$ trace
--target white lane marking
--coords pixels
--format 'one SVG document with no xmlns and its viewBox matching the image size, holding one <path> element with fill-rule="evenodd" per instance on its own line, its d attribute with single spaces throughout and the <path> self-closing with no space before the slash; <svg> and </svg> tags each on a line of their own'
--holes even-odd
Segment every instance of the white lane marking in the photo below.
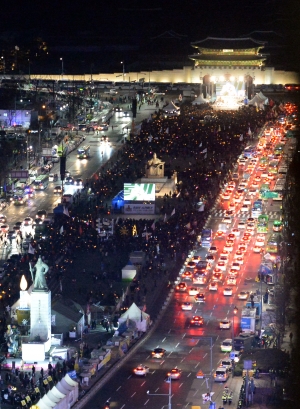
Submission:
<svg viewBox="0 0 300 409">
<path fill-rule="evenodd" d="M 131 374 L 127 379 L 129 379 L 133 376 Z"/>
<path fill-rule="evenodd" d="M 195 368 L 198 368 L 196 367 L 200 365 L 200 362 L 198 362 L 195 366 Z"/>
<path fill-rule="evenodd" d="M 144 406 L 147 405 L 148 401 L 149 403 L 149 398 L 144 404 Z"/>
<path fill-rule="evenodd" d="M 204 380 L 201 384 L 201 386 L 205 384 L 206 382 L 206 380 Z"/>
<path fill-rule="evenodd" d="M 182 382 L 179 386 L 179 389 L 183 384 Z"/>
<path fill-rule="evenodd" d="M 182 339 L 185 338 L 186 334 L 185 332 L 182 337 Z"/>
<path fill-rule="evenodd" d="M 140 385 L 142 386 L 147 382 L 145 381 Z"/>
<path fill-rule="evenodd" d="M 166 340 L 166 336 L 162 341 L 162 343 Z"/>
<path fill-rule="evenodd" d="M 146 359 L 149 359 L 151 356 L 149 354 Z"/>
<path fill-rule="evenodd" d="M 219 337 L 219 334 L 216 339 L 217 341 Z"/>
<path fill-rule="evenodd" d="M 207 352 L 203 357 L 203 359 L 207 356 Z"/>
<path fill-rule="evenodd" d="M 153 374 L 157 371 L 155 370 L 149 373 Z"/>
<path fill-rule="evenodd" d="M 169 329 L 168 333 L 172 332 L 171 331 L 171 329 Z"/>
<path fill-rule="evenodd" d="M 212 313 L 211 311 L 210 316 L 212 316 L 213 312 Z"/>
<path fill-rule="evenodd" d="M 193 351 L 194 347 L 192 347 L 189 352 L 190 353 Z"/>
<path fill-rule="evenodd" d="M 117 390 L 115 391 L 119 391 L 119 389 L 123 386 L 119 386 Z"/>
<path fill-rule="evenodd" d="M 168 356 L 169 358 L 170 356 L 171 355 L 173 351 L 171 351 Z"/>
<path fill-rule="evenodd" d="M 165 361 L 166 360 L 162 360 L 160 363 L 161 366 Z"/>
<path fill-rule="evenodd" d="M 137 393 L 135 392 L 130 396 L 132 397 Z"/>
<path fill-rule="evenodd" d="M 158 388 L 154 391 L 156 392 L 160 389 Z"/>
<path fill-rule="evenodd" d="M 181 344 L 179 343 L 174 347 L 176 348 Z"/>
<path fill-rule="evenodd" d="M 185 358 L 184 358 L 179 362 L 183 362 Z"/>
<path fill-rule="evenodd" d="M 122 409 L 126 406 L 125 405 L 124 403 L 120 409 Z"/>
<path fill-rule="evenodd" d="M 193 396 L 194 396 L 198 393 L 198 389 L 197 389 L 194 394 Z"/>
<path fill-rule="evenodd" d="M 189 377 L 192 373 L 191 372 L 186 376 Z"/>
</svg>

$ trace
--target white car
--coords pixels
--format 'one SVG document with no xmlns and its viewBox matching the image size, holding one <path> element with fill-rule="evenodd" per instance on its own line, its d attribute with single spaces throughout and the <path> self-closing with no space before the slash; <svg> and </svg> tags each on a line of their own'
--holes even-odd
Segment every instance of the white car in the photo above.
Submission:
<svg viewBox="0 0 300 409">
<path fill-rule="evenodd" d="M 183 304 L 182 302 L 181 309 L 184 311 L 191 311 L 193 307 L 192 304 L 193 303 L 188 302 L 184 302 Z"/>
<path fill-rule="evenodd" d="M 225 287 L 223 290 L 223 295 L 226 296 L 232 296 L 233 293 L 232 288 L 228 287 Z"/>
<path fill-rule="evenodd" d="M 243 265 L 244 263 L 244 259 L 243 255 L 237 256 L 239 255 L 235 255 L 234 258 L 234 262 L 236 263 L 240 263 L 238 264 Z"/>
<path fill-rule="evenodd" d="M 260 253 L 262 249 L 262 247 L 258 246 L 254 246 L 253 248 L 253 252 L 256 253 Z"/>
<path fill-rule="evenodd" d="M 190 296 L 194 296 L 198 294 L 199 290 L 198 288 L 194 287 L 190 287 L 188 291 Z"/>
<path fill-rule="evenodd" d="M 256 196 L 257 194 L 257 189 L 251 188 L 250 188 L 248 192 L 248 195 L 251 196 Z"/>
<path fill-rule="evenodd" d="M 240 271 L 241 267 L 240 269 L 240 263 L 238 262 L 233 262 L 231 266 L 231 269 L 235 270 Z"/>
<path fill-rule="evenodd" d="M 221 329 L 230 329 L 231 327 L 231 321 L 226 319 L 225 319 L 221 321 L 220 320 L 219 327 Z"/>
<path fill-rule="evenodd" d="M 237 296 L 239 300 L 247 300 L 249 296 L 249 292 L 244 291 L 240 291 L 238 294 L 238 296 Z"/>
<path fill-rule="evenodd" d="M 227 216 L 222 219 L 222 223 L 229 224 L 233 223 L 232 222 L 232 218 L 228 216 Z"/>
<path fill-rule="evenodd" d="M 134 375 L 139 376 L 146 376 L 147 373 L 149 373 L 149 367 L 144 365 L 139 365 L 138 367 L 134 368 L 133 373 L 134 371 Z"/>
<path fill-rule="evenodd" d="M 236 278 L 232 277 L 231 277 L 227 279 L 226 284 L 228 286 L 235 286 L 236 284 Z"/>
<path fill-rule="evenodd" d="M 216 266 L 216 268 L 220 269 L 222 271 L 226 271 L 227 265 L 227 261 L 226 263 L 223 261 L 219 261 Z"/>
<path fill-rule="evenodd" d="M 226 242 L 225 247 L 224 245 L 224 250 L 229 251 L 227 252 L 232 252 L 233 250 L 234 245 L 232 241 L 228 242 L 230 241 Z"/>
<path fill-rule="evenodd" d="M 209 285 L 208 289 L 210 290 L 208 291 L 216 291 L 218 290 L 218 286 L 216 282 L 211 282 Z"/>
<path fill-rule="evenodd" d="M 242 198 L 241 195 L 237 194 L 236 194 L 233 199 L 235 204 L 241 203 Z"/>
<path fill-rule="evenodd" d="M 237 237 L 241 236 L 240 235 L 240 230 L 238 228 L 234 228 L 234 230 L 233 228 L 231 232 Z"/>
<path fill-rule="evenodd" d="M 231 196 L 232 192 L 230 191 L 226 191 L 222 194 L 222 198 L 225 200 L 229 200 Z"/>
<path fill-rule="evenodd" d="M 245 229 L 246 227 L 246 223 L 244 222 L 239 222 L 237 228 L 240 229 Z"/>
<path fill-rule="evenodd" d="M 249 212 L 250 208 L 248 205 L 244 204 L 241 206 L 241 212 Z"/>
<path fill-rule="evenodd" d="M 218 261 L 223 262 L 227 264 L 229 259 L 228 254 L 224 255 L 225 254 L 221 255 Z"/>
<path fill-rule="evenodd" d="M 244 199 L 243 205 L 247 205 L 247 206 L 251 205 L 251 201 L 252 203 L 251 198 L 248 197 Z"/>
<path fill-rule="evenodd" d="M 221 352 L 231 352 L 232 350 L 232 339 L 225 339 L 221 344 Z"/>
<path fill-rule="evenodd" d="M 256 246 L 259 247 L 263 247 L 265 244 L 265 240 L 262 238 L 257 238 L 255 244 L 255 248 Z"/>
</svg>

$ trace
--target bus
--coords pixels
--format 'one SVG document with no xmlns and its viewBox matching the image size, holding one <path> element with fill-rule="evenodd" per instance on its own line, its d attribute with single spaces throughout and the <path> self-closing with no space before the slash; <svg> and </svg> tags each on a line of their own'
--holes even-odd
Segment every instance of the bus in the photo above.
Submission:
<svg viewBox="0 0 300 409">
<path fill-rule="evenodd" d="M 212 243 L 212 229 L 203 229 L 201 235 L 201 243 L 202 247 L 210 247 Z"/>
<path fill-rule="evenodd" d="M 48 187 L 49 181 L 49 175 L 39 175 L 35 180 L 33 184 L 34 189 L 37 190 L 44 190 Z"/>
<path fill-rule="evenodd" d="M 279 220 L 274 220 L 273 225 L 273 231 L 276 232 L 280 232 L 282 229 L 282 222 Z"/>
<path fill-rule="evenodd" d="M 257 232 L 258 233 L 267 233 L 268 231 L 268 227 L 269 217 L 267 215 L 263 214 L 258 217 Z"/>
<path fill-rule="evenodd" d="M 90 146 L 88 145 L 84 145 L 86 146 L 80 147 L 77 151 L 77 158 L 80 159 L 86 159 L 90 157 Z"/>
<path fill-rule="evenodd" d="M 274 233 L 275 234 L 272 234 L 267 243 L 266 249 L 266 253 L 275 254 L 279 253 L 278 252 L 278 245 L 280 240 L 280 236 L 278 234 Z"/>
</svg>

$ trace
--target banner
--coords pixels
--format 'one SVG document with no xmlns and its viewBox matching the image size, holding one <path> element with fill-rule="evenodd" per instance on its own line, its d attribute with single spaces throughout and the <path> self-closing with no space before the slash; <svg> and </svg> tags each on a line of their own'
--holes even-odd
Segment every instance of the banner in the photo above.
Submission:
<svg viewBox="0 0 300 409">
<path fill-rule="evenodd" d="M 124 214 L 155 214 L 155 205 L 153 204 L 126 204 L 124 207 Z"/>
</svg>

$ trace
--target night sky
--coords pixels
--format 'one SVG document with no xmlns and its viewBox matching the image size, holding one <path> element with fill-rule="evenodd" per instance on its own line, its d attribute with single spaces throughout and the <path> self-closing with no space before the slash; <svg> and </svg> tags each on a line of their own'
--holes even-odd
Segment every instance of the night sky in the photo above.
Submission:
<svg viewBox="0 0 300 409">
<path fill-rule="evenodd" d="M 254 31 L 273 31 L 275 40 L 281 45 L 288 45 L 290 49 L 285 52 L 289 63 L 293 60 L 298 63 L 298 49 L 300 34 L 299 26 L 300 18 L 300 2 L 295 0 L 282 1 L 276 0 L 184 0 L 180 1 L 176 0 L 120 0 L 89 2 L 64 0 L 47 2 L 32 0 L 28 2 L 11 2 L 10 6 L 2 13 L 0 31 L 2 39 L 23 37 L 23 39 L 37 34 L 52 44 L 63 39 L 66 44 L 69 40 L 75 43 L 88 34 L 96 44 L 98 38 L 111 43 L 121 43 L 126 44 L 135 43 L 145 38 L 156 37 L 168 30 L 172 30 L 179 34 L 188 36 L 189 42 L 199 40 L 208 36 L 231 37 L 249 35 Z"/>
</svg>

